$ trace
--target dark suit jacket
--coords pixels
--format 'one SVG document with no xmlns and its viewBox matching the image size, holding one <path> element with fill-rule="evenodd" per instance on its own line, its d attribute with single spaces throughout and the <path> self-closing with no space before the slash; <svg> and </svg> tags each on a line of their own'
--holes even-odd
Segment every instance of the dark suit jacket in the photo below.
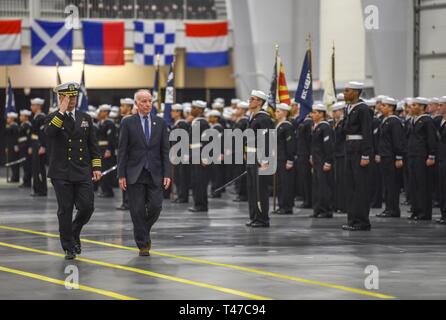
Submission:
<svg viewBox="0 0 446 320">
<path fill-rule="evenodd" d="M 169 142 L 167 126 L 165 122 L 162 118 L 151 115 L 151 134 L 149 144 L 146 143 L 144 133 L 139 114 L 124 118 L 121 123 L 120 128 L 118 151 L 118 164 L 117 173 L 119 178 L 125 177 L 128 184 L 135 184 L 143 169 L 147 158 L 149 165 L 149 170 L 155 182 L 162 185 L 163 181 L 163 177 L 171 177 L 171 165 L 169 159 Z"/>
</svg>

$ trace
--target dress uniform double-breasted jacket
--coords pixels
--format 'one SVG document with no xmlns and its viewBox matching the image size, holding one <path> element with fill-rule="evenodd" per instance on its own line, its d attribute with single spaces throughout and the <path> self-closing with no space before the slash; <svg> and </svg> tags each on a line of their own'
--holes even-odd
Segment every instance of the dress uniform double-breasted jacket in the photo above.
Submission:
<svg viewBox="0 0 446 320">
<path fill-rule="evenodd" d="M 45 132 L 47 136 L 49 166 L 48 173 L 48 177 L 55 179 L 60 179 L 70 181 L 80 181 L 91 180 L 93 170 L 101 170 L 101 156 L 92 120 L 90 116 L 80 111 L 75 111 L 75 120 L 70 120 L 68 115 L 62 115 L 58 110 L 47 117 L 45 123 Z M 69 121 L 74 121 L 74 126 L 69 125 Z"/>
</svg>

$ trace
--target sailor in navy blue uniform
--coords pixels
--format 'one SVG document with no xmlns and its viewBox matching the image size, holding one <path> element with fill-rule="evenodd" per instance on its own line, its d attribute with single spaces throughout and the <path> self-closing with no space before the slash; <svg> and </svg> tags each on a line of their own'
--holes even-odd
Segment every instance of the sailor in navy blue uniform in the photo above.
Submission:
<svg viewBox="0 0 446 320">
<path fill-rule="evenodd" d="M 332 127 L 334 134 L 334 178 L 335 182 L 334 193 L 334 197 L 333 211 L 341 213 L 346 213 L 346 204 L 347 202 L 345 188 L 345 135 L 343 128 L 345 106 L 345 102 L 337 102 L 332 107 L 333 116 Z"/>
<path fill-rule="evenodd" d="M 444 96 L 439 99 L 440 108 L 440 112 L 442 115 L 442 121 L 440 122 L 439 131 L 438 156 L 439 178 L 439 198 L 440 202 L 441 218 L 435 222 L 439 224 L 446 225 L 446 96 Z"/>
</svg>

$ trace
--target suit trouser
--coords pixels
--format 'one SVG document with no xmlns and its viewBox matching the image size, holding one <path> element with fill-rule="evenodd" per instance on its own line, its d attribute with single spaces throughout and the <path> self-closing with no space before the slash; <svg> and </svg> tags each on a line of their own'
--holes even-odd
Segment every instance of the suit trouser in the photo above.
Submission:
<svg viewBox="0 0 446 320">
<path fill-rule="evenodd" d="M 189 169 L 188 165 L 179 163 L 181 164 L 174 166 L 174 182 L 176 187 L 177 197 L 179 200 L 184 201 L 188 201 L 189 196 L 188 173 Z"/>
<path fill-rule="evenodd" d="M 369 166 L 363 167 L 360 165 L 361 157 L 360 153 L 347 153 L 346 158 L 345 177 L 347 204 L 348 224 L 362 227 L 366 227 L 370 226 L 369 215 L 370 210 L 369 193 Z"/>
<path fill-rule="evenodd" d="M 433 218 L 432 217 L 432 205 L 433 167 L 426 167 L 426 159 L 423 157 L 411 157 L 409 167 L 411 195 L 412 204 L 413 216 L 417 216 L 429 219 Z"/>
<path fill-rule="evenodd" d="M 24 156 L 26 159 L 23 163 L 22 165 L 23 169 L 23 184 L 28 187 L 32 186 L 31 185 L 32 173 L 32 157 L 28 155 L 24 155 Z"/>
<path fill-rule="evenodd" d="M 123 190 L 122 191 L 122 204 L 120 205 L 128 207 L 128 195 L 127 191 Z"/>
<path fill-rule="evenodd" d="M 323 171 L 323 163 L 315 161 L 313 165 L 312 185 L 313 195 L 313 210 L 315 215 L 323 213 L 332 213 L 332 190 L 333 182 L 332 171 L 326 172 Z"/>
<path fill-rule="evenodd" d="M 334 209 L 342 212 L 346 212 L 346 203 L 345 180 L 345 157 L 336 157 L 335 164 L 335 173 L 334 171 L 335 176 L 334 199 Z"/>
<path fill-rule="evenodd" d="M 312 204 L 312 180 L 311 167 L 309 161 L 309 156 L 298 156 L 297 163 L 298 178 L 298 182 L 301 187 L 303 199 L 303 204 L 311 206 Z"/>
<path fill-rule="evenodd" d="M 210 165 L 211 179 L 211 191 L 213 191 L 220 187 L 224 184 L 226 167 L 224 165 L 220 164 L 212 164 Z M 221 195 L 221 194 L 223 190 L 222 190 L 216 195 Z"/>
<path fill-rule="evenodd" d="M 17 164 L 10 167 L 11 169 L 12 174 L 10 178 L 10 181 L 13 182 L 19 182 L 20 178 L 20 164 Z M 13 148 L 8 149 L 7 153 L 8 155 L 8 162 L 12 162 L 18 160 L 19 158 L 19 153 L 15 152 Z"/>
<path fill-rule="evenodd" d="M 438 176 L 439 184 L 439 191 L 441 215 L 443 219 L 446 219 L 446 160 L 440 160 L 438 164 L 439 170 L 439 178 Z"/>
<path fill-rule="evenodd" d="M 209 181 L 209 177 L 210 169 L 209 165 L 205 166 L 198 164 L 191 164 L 191 176 L 194 179 L 191 179 L 194 203 L 194 207 L 201 209 L 208 209 L 208 199 L 207 190 Z"/>
<path fill-rule="evenodd" d="M 115 178 L 115 174 L 109 173 L 100 180 L 100 183 L 101 189 L 104 195 L 113 196 L 114 194 L 113 190 L 113 186 Z M 116 164 L 116 160 L 113 156 L 102 160 L 103 168 L 101 169 L 106 170 L 111 168 Z"/>
<path fill-rule="evenodd" d="M 162 184 L 154 181 L 150 172 L 144 169 L 143 169 L 136 183 L 132 184 L 128 184 L 127 192 L 128 192 L 130 214 L 133 223 L 134 231 L 134 239 L 139 249 L 146 248 L 151 243 L 150 232 L 153 226 L 158 219 L 161 213 L 163 197 L 163 191 Z"/>
<path fill-rule="evenodd" d="M 60 239 L 63 250 L 73 250 L 75 243 L 80 243 L 80 234 L 83 227 L 89 221 L 94 210 L 94 194 L 92 181 L 85 181 L 73 182 L 65 180 L 55 179 L 51 179 L 55 192 L 58 204 L 58 212 L 57 212 L 59 224 Z M 73 209 L 75 205 L 77 213 L 73 222 Z"/>
<path fill-rule="evenodd" d="M 284 161 L 278 160 L 277 167 L 277 191 L 279 208 L 287 212 L 292 212 L 294 204 L 294 197 L 295 193 L 294 188 L 295 181 L 294 180 L 295 175 L 295 171 L 294 167 L 289 170 L 286 169 L 286 160 Z"/>
<path fill-rule="evenodd" d="M 258 176 L 258 165 L 246 165 L 247 175 L 247 182 L 248 198 L 249 214 L 251 221 L 257 221 L 263 223 L 269 223 L 269 192 L 268 188 L 269 180 L 269 176 L 261 175 Z M 258 202 L 260 202 L 260 209 L 259 211 Z"/>
<path fill-rule="evenodd" d="M 398 178 L 398 174 L 401 170 L 397 169 L 395 166 L 395 161 L 394 157 L 381 157 L 381 167 L 383 180 L 386 192 L 385 193 L 385 208 L 390 214 L 400 216 L 400 212 L 399 199 L 400 191 Z"/>
<path fill-rule="evenodd" d="M 238 196 L 241 197 L 247 197 L 247 180 L 246 175 L 241 178 L 235 182 L 236 190 Z M 246 169 L 246 165 L 242 164 L 235 164 L 234 167 L 234 178 L 240 176 Z"/>
<path fill-rule="evenodd" d="M 382 177 L 381 166 L 378 162 L 377 164 L 374 159 L 371 159 L 369 164 L 370 186 L 371 184 L 370 193 L 370 199 L 371 207 L 376 208 L 381 208 L 383 200 L 383 182 Z"/>
<path fill-rule="evenodd" d="M 37 155 L 38 149 L 34 148 L 33 147 L 32 163 L 33 189 L 34 193 L 43 195 L 47 195 L 47 183 L 45 163 L 45 155 Z"/>
</svg>

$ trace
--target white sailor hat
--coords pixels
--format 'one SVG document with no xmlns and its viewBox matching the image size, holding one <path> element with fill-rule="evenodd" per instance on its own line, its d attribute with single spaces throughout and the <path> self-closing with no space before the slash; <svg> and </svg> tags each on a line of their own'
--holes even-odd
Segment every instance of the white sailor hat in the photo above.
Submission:
<svg viewBox="0 0 446 320">
<path fill-rule="evenodd" d="M 183 108 L 191 108 L 192 104 L 189 102 L 186 102 L 182 103 Z"/>
<path fill-rule="evenodd" d="M 117 118 L 118 116 L 118 112 L 114 111 L 112 111 L 109 113 L 109 117 L 113 119 Z"/>
<path fill-rule="evenodd" d="M 256 90 L 252 90 L 251 95 L 252 96 L 259 98 L 265 101 L 266 101 L 268 97 L 267 96 L 263 91 Z"/>
<path fill-rule="evenodd" d="M 439 98 L 439 103 L 443 103 L 441 104 L 446 103 L 446 96 L 443 96 Z"/>
<path fill-rule="evenodd" d="M 375 97 L 376 104 L 377 103 L 383 103 L 383 99 L 387 98 L 389 96 L 383 95 L 379 95 Z"/>
<path fill-rule="evenodd" d="M 31 104 L 36 105 L 43 105 L 45 101 L 46 100 L 39 98 L 35 98 L 30 100 Z"/>
<path fill-rule="evenodd" d="M 92 119 L 96 119 L 97 115 L 95 111 L 88 111 L 87 113 Z"/>
<path fill-rule="evenodd" d="M 30 110 L 24 109 L 20 111 L 20 115 L 29 116 L 33 115 L 32 114 L 32 112 Z"/>
<path fill-rule="evenodd" d="M 235 98 L 233 99 L 231 99 L 231 104 L 239 105 L 237 104 L 242 100 Z"/>
<path fill-rule="evenodd" d="M 191 112 L 191 106 L 190 104 L 185 106 L 183 104 L 183 114 L 186 114 Z"/>
<path fill-rule="evenodd" d="M 111 112 L 119 112 L 120 108 L 117 106 L 112 106 L 111 108 Z"/>
<path fill-rule="evenodd" d="M 111 105 L 107 104 L 102 104 L 102 106 L 101 104 L 97 110 L 98 112 L 105 111 L 111 111 Z"/>
<path fill-rule="evenodd" d="M 322 103 L 315 103 L 314 105 L 313 103 L 312 110 L 315 111 L 320 111 L 327 112 L 327 107 Z"/>
<path fill-rule="evenodd" d="M 429 103 L 433 104 L 437 104 L 440 103 L 439 100 L 440 102 L 439 98 L 435 97 L 433 97 L 429 99 Z"/>
<path fill-rule="evenodd" d="M 376 106 L 377 102 L 375 99 L 369 99 L 364 101 L 367 106 L 372 107 Z"/>
<path fill-rule="evenodd" d="M 290 111 L 291 109 L 290 105 L 283 103 L 278 103 L 280 104 L 276 104 L 276 109 L 278 109 L 286 111 Z"/>
<path fill-rule="evenodd" d="M 224 107 L 225 101 L 223 98 L 219 97 L 215 99 L 214 98 L 214 103 L 219 103 L 223 105 Z"/>
<path fill-rule="evenodd" d="M 80 86 L 77 82 L 66 82 L 55 87 L 53 90 L 56 93 L 65 95 L 70 96 L 76 96 L 79 94 L 79 90 Z"/>
<path fill-rule="evenodd" d="M 412 103 L 420 104 L 424 105 L 428 105 L 429 103 L 429 99 L 422 97 L 417 97 L 415 98 L 414 98 Z"/>
<path fill-rule="evenodd" d="M 413 99 L 415 98 L 412 97 L 407 97 L 404 99 L 405 103 L 409 105 L 413 103 Z"/>
<path fill-rule="evenodd" d="M 332 111 L 334 111 L 341 110 L 345 108 L 345 103 L 341 101 L 342 102 L 339 102 L 335 103 L 332 107 Z"/>
<path fill-rule="evenodd" d="M 343 93 L 338 93 L 336 97 L 337 101 L 344 101 L 345 99 L 345 98 Z"/>
<path fill-rule="evenodd" d="M 237 107 L 243 109 L 248 109 L 249 105 L 249 103 L 245 101 L 241 101 L 237 103 Z"/>
<path fill-rule="evenodd" d="M 224 108 L 224 104 L 222 104 L 222 103 L 218 101 L 214 101 L 214 103 L 212 105 L 212 109 L 219 109 Z"/>
<path fill-rule="evenodd" d="M 221 113 L 217 110 L 212 110 L 208 112 L 206 116 L 209 117 L 213 116 L 217 117 L 221 117 Z"/>
<path fill-rule="evenodd" d="M 183 111 L 184 108 L 182 104 L 173 104 L 171 108 L 171 110 L 176 111 Z"/>
<path fill-rule="evenodd" d="M 348 88 L 356 90 L 362 90 L 364 88 L 364 84 L 360 82 L 355 81 L 352 81 L 348 82 L 345 86 L 345 88 Z"/>
<path fill-rule="evenodd" d="M 196 107 L 201 108 L 203 109 L 207 107 L 207 103 L 205 101 L 199 100 L 196 100 L 192 101 L 192 107 Z"/>
<path fill-rule="evenodd" d="M 132 105 L 134 104 L 134 100 L 130 98 L 122 98 L 124 99 L 120 99 L 120 104 Z"/>
<path fill-rule="evenodd" d="M 88 106 L 88 111 L 90 111 L 95 112 L 97 108 L 95 106 L 91 105 Z"/>
<path fill-rule="evenodd" d="M 385 104 L 394 105 L 395 107 L 398 103 L 399 102 L 395 99 L 390 97 L 386 97 L 382 99 L 382 103 Z"/>
<path fill-rule="evenodd" d="M 230 119 L 232 116 L 234 112 L 234 110 L 230 107 L 226 107 L 228 108 L 224 108 L 223 113 L 223 118 L 228 119 Z"/>
<path fill-rule="evenodd" d="M 404 108 L 405 102 L 406 101 L 402 100 L 398 102 L 396 109 L 396 111 L 404 111 Z"/>
<path fill-rule="evenodd" d="M 19 115 L 15 112 L 8 112 L 7 115 L 8 118 L 12 118 L 16 119 L 18 116 Z"/>
</svg>

